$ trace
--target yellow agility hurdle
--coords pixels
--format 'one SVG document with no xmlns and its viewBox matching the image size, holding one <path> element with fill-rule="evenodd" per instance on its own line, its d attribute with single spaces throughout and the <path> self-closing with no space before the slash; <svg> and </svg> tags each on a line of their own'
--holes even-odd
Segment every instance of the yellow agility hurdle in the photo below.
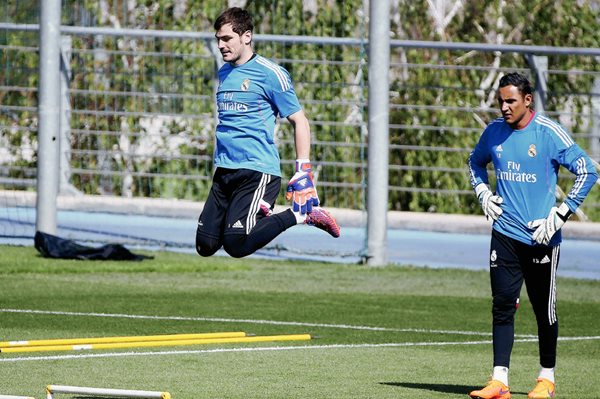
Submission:
<svg viewBox="0 0 600 399">
<path fill-rule="evenodd" d="M 179 346 L 211 344 L 228 343 L 244 343 L 267 342 L 283 341 L 302 340 L 309 340 L 313 338 L 310 334 L 294 334 L 290 335 L 252 336 L 221 338 L 189 339 L 181 340 L 152 341 L 120 342 L 91 344 L 63 345 L 31 346 L 13 347 L 0 349 L 0 353 L 18 353 L 31 352 L 54 351 L 73 351 L 103 349 L 116 349 L 140 347 Z"/>
<path fill-rule="evenodd" d="M 244 337 L 248 334 L 244 332 L 218 332 L 214 333 L 200 333 L 178 334 L 153 335 L 143 336 L 127 336 L 105 337 L 83 338 L 56 339 L 34 340 L 30 340 L 10 341 L 0 342 L 0 350 L 4 348 L 18 347 L 39 346 L 68 345 L 93 344 L 123 342 L 165 341 L 174 340 L 200 339 L 213 338 L 225 338 Z"/>
</svg>

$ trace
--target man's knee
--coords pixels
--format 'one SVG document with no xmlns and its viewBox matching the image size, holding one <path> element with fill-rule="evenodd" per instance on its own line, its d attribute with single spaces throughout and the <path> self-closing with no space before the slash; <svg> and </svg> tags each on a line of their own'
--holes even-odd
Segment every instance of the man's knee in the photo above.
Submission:
<svg viewBox="0 0 600 399">
<path fill-rule="evenodd" d="M 231 256 L 235 258 L 241 258 L 253 254 L 254 250 L 248 248 L 247 236 L 242 234 L 231 234 L 224 237 L 223 246 L 225 251 Z"/>
<path fill-rule="evenodd" d="M 493 308 L 492 306 L 493 320 L 494 324 L 505 324 L 513 322 L 515 313 L 518 307 L 518 297 L 515 298 L 513 295 L 505 294 L 498 294 L 493 297 Z"/>
<path fill-rule="evenodd" d="M 197 232 L 196 237 L 196 250 L 199 255 L 205 257 L 211 256 L 221 247 L 221 243 L 218 239 L 212 238 Z"/>
</svg>

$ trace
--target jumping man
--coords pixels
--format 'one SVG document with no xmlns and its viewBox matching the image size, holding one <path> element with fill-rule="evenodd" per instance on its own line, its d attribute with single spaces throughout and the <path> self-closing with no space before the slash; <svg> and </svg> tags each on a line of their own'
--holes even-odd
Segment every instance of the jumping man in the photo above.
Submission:
<svg viewBox="0 0 600 399">
<path fill-rule="evenodd" d="M 221 247 L 233 257 L 244 257 L 263 247 L 288 228 L 300 223 L 312 225 L 324 230 L 334 237 L 340 236 L 340 229 L 334 218 L 319 205 L 319 200 L 313 181 L 310 160 L 310 129 L 308 120 L 300 105 L 288 73 L 284 68 L 252 51 L 253 23 L 250 14 L 241 8 L 234 7 L 226 10 L 216 20 L 214 25 L 218 47 L 225 62 L 218 72 L 219 84 L 216 96 L 219 121 L 216 130 L 215 172 L 210 192 L 199 218 L 196 236 L 196 251 L 202 256 L 211 256 Z M 272 213 L 281 185 L 280 157 L 273 138 L 277 116 L 287 119 L 293 127 L 296 152 L 296 172 L 287 186 L 286 198 L 292 201 L 292 207 L 278 214 Z"/>
</svg>

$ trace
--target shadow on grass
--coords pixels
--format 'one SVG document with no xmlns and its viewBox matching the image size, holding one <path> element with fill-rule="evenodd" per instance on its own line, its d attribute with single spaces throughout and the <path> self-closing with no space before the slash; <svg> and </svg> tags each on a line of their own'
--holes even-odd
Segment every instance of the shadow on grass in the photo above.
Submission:
<svg viewBox="0 0 600 399">
<path fill-rule="evenodd" d="M 446 393 L 451 394 L 463 394 L 467 395 L 473 390 L 478 389 L 478 386 L 468 385 L 446 384 L 418 383 L 406 382 L 380 382 L 381 385 L 384 385 L 400 387 L 423 390 Z M 525 392 L 510 392 L 513 394 L 528 394 Z"/>
<path fill-rule="evenodd" d="M 384 385 L 393 386 L 431 391 L 454 394 L 467 394 L 474 389 L 477 388 L 469 385 L 443 384 L 420 383 L 404 382 L 382 382 L 379 384 Z"/>
</svg>

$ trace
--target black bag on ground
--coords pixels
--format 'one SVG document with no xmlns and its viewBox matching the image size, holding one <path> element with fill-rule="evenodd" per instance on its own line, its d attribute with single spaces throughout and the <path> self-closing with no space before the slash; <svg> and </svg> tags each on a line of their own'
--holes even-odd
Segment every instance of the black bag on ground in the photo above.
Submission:
<svg viewBox="0 0 600 399">
<path fill-rule="evenodd" d="M 154 257 L 134 254 L 120 244 L 108 244 L 97 248 L 81 245 L 71 240 L 65 239 L 49 234 L 37 231 L 34 238 L 34 243 L 35 247 L 44 257 L 66 259 L 95 260 L 129 260 L 140 261 L 144 259 L 151 259 Z"/>
</svg>

